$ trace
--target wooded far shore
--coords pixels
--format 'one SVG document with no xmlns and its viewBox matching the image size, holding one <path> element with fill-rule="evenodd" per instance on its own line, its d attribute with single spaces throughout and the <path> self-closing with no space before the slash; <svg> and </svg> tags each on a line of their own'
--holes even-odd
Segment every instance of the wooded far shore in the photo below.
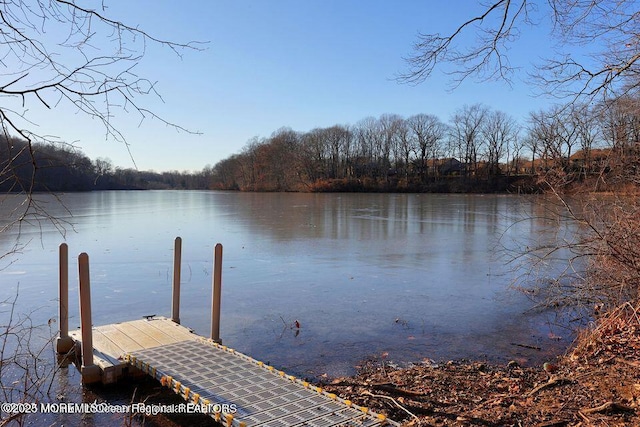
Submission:
<svg viewBox="0 0 640 427">
<path fill-rule="evenodd" d="M 591 163 L 586 165 L 584 153 L 578 152 L 567 162 L 544 160 L 523 163 L 524 167 L 517 171 L 499 169 L 490 174 L 484 162 L 471 166 L 452 158 L 428 161 L 423 168 L 414 167 L 404 171 L 388 168 L 381 170 L 355 164 L 349 166 L 349 176 L 338 178 L 310 177 L 292 169 L 289 175 L 286 168 L 277 175 L 269 165 L 253 164 L 249 171 L 241 158 L 227 159 L 214 167 L 208 166 L 199 172 L 178 171 L 160 172 L 114 167 L 108 159 L 91 160 L 79 150 L 66 146 L 32 144 L 31 148 L 26 142 L 16 139 L 0 144 L 0 159 L 12 159 L 0 166 L 0 191 L 4 193 L 41 191 L 62 192 L 112 190 L 156 190 L 167 189 L 200 190 L 264 191 L 325 192 L 390 192 L 445 193 L 497 193 L 528 194 L 545 192 L 551 185 L 569 188 L 588 188 L 592 191 L 608 191 L 619 184 L 617 179 L 606 178 L 623 176 L 622 170 L 632 170 L 624 159 L 616 158 L 614 150 L 600 150 L 590 153 Z M 230 161 L 237 170 L 237 176 L 229 177 Z"/>
</svg>

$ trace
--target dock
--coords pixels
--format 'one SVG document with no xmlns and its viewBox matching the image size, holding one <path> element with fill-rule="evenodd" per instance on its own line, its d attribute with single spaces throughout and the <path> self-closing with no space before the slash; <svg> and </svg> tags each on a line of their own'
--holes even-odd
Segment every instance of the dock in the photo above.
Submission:
<svg viewBox="0 0 640 427">
<path fill-rule="evenodd" d="M 56 344 L 56 350 L 60 357 L 69 359 L 78 367 L 84 384 L 98 383 L 111 384 L 126 376 L 149 375 L 192 405 L 199 405 L 203 411 L 225 426 L 250 427 L 254 426 L 275 427 L 307 426 L 312 427 L 355 427 L 398 426 L 399 424 L 366 408 L 327 392 L 305 380 L 286 373 L 222 344 L 220 337 L 220 310 L 222 286 L 222 245 L 216 244 L 214 252 L 214 269 L 211 300 L 212 304 L 211 329 L 209 338 L 200 336 L 181 324 L 179 319 L 181 238 L 175 240 L 171 318 L 160 316 L 146 316 L 136 320 L 93 327 L 91 319 L 89 256 L 82 252 L 78 257 L 81 328 L 72 332 L 68 332 L 68 248 L 66 244 L 60 245 L 60 335 Z"/>
<path fill-rule="evenodd" d="M 125 360 L 125 356 L 144 349 L 181 343 L 200 338 L 189 329 L 174 322 L 169 318 L 153 316 L 149 318 L 114 324 L 92 327 L 93 355 L 93 364 L 98 367 L 100 376 L 99 381 L 105 384 L 112 384 L 122 377 L 128 375 L 129 362 Z M 75 345 L 77 354 L 81 354 L 82 337 L 80 329 L 69 333 Z M 85 375 L 82 381 L 89 382 L 98 382 L 92 380 Z"/>
</svg>

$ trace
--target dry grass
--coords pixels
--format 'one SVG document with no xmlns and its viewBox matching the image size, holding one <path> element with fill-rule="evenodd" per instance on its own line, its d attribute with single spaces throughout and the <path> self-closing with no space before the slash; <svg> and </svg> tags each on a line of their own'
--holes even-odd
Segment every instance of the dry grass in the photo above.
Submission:
<svg viewBox="0 0 640 427">
<path fill-rule="evenodd" d="M 569 355 L 571 360 L 576 360 L 587 357 L 597 357 L 600 352 L 615 350 L 622 353 L 628 350 L 640 350 L 627 347 L 628 339 L 619 339 L 620 335 L 629 336 L 635 336 L 640 334 L 640 302 L 633 303 L 626 302 L 605 314 L 593 323 L 592 327 L 583 329 L 579 334 Z"/>
</svg>

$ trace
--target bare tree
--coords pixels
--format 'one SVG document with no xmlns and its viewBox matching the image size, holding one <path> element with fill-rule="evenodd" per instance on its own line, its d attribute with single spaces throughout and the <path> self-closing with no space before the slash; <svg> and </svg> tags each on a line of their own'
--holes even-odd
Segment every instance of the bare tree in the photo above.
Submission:
<svg viewBox="0 0 640 427">
<path fill-rule="evenodd" d="M 407 58 L 408 70 L 399 76 L 400 81 L 417 84 L 427 79 L 438 66 L 445 66 L 444 70 L 452 75 L 454 86 L 471 77 L 485 80 L 500 79 L 509 82 L 520 67 L 511 63 L 509 51 L 519 40 L 522 33 L 532 30 L 543 22 L 550 22 L 551 31 L 549 45 L 555 44 L 556 48 L 533 72 L 534 82 L 547 93 L 572 100 L 615 94 L 619 96 L 639 86 L 640 58 L 640 23 L 637 3 L 629 0 L 550 0 L 546 2 L 535 2 L 531 0 L 494 0 L 482 4 L 481 12 L 454 27 L 448 34 L 432 33 L 420 33 L 414 47 L 413 54 Z M 469 44 L 464 43 L 469 39 L 476 41 Z"/>
<path fill-rule="evenodd" d="M 606 134 L 605 138 L 612 149 L 621 152 L 623 155 L 633 149 L 635 144 L 640 140 L 640 101 L 638 97 L 628 96 L 624 96 L 608 102 L 602 107 L 604 133 Z"/>
<path fill-rule="evenodd" d="M 423 113 L 408 117 L 407 122 L 414 136 L 416 148 L 418 151 L 420 175 L 423 180 L 427 177 L 427 161 L 431 153 L 434 153 L 434 158 L 437 150 L 437 145 L 445 136 L 446 127 L 437 116 L 429 114 L 421 114 Z"/>
<path fill-rule="evenodd" d="M 315 128 L 301 136 L 301 149 L 302 151 L 301 162 L 304 172 L 310 181 L 313 182 L 321 178 L 326 178 L 327 174 L 327 160 L 329 157 L 327 142 L 323 134 L 325 129 Z"/>
<path fill-rule="evenodd" d="M 299 155 L 300 137 L 298 133 L 287 127 L 283 127 L 275 131 L 267 141 L 268 142 L 261 147 L 259 159 L 261 172 L 264 175 L 260 181 L 264 189 L 279 191 L 287 191 L 294 190 L 299 181 L 299 177 L 294 173 L 299 167 Z"/>
<path fill-rule="evenodd" d="M 608 102 L 599 109 L 599 122 L 604 143 L 610 149 L 606 160 L 607 168 L 614 172 L 609 180 L 611 184 L 633 183 L 640 184 L 640 126 L 640 96 L 636 96 L 627 95 Z"/>
<path fill-rule="evenodd" d="M 580 114 L 575 107 L 575 104 L 571 104 L 561 112 L 562 111 L 557 111 L 551 110 L 551 116 L 554 117 L 558 124 L 559 133 L 558 134 L 560 145 L 559 144 L 558 155 L 562 166 L 567 173 L 568 173 L 572 155 L 574 154 L 574 148 L 579 142 L 579 134 L 577 124 Z"/>
<path fill-rule="evenodd" d="M 416 151 L 416 147 L 414 143 L 407 120 L 403 120 L 399 123 L 398 130 L 398 146 L 397 167 L 402 169 L 402 174 L 406 180 L 408 180 L 409 174 L 409 166 L 412 154 Z"/>
<path fill-rule="evenodd" d="M 136 26 L 111 18 L 104 2 L 92 7 L 84 7 L 72 1 L 62 0 L 17 0 L 0 4 L 0 43 L 1 49 L 0 94 L 4 101 L 0 109 L 0 124 L 3 140 L 10 145 L 14 136 L 26 142 L 20 152 L 14 153 L 0 165 L 1 181 L 13 180 L 11 189 L 27 194 L 27 200 L 16 217 L 21 220 L 30 214 L 37 219 L 47 218 L 46 213 L 30 198 L 40 166 L 35 159 L 36 143 L 57 144 L 68 144 L 45 129 L 37 130 L 36 117 L 32 115 L 35 110 L 59 119 L 60 111 L 69 107 L 77 113 L 102 124 L 106 138 L 121 142 L 128 148 L 126 137 L 120 132 L 114 119 L 118 112 L 138 114 L 141 122 L 150 118 L 181 131 L 189 131 L 174 123 L 155 114 L 140 101 L 145 95 L 153 95 L 160 99 L 155 82 L 136 73 L 136 66 L 143 60 L 148 44 L 160 45 L 179 56 L 186 51 L 200 49 L 201 44 L 197 42 L 178 43 L 157 37 Z M 30 179 L 22 180 L 15 173 L 17 160 L 23 158 L 23 154 L 29 158 L 32 166 Z"/>
<path fill-rule="evenodd" d="M 572 118 L 578 135 L 581 153 L 578 159 L 580 172 L 585 177 L 593 171 L 592 150 L 598 141 L 599 135 L 597 117 L 593 109 L 586 105 L 575 107 L 572 114 Z"/>
<path fill-rule="evenodd" d="M 524 164 L 527 160 L 523 156 L 523 151 L 527 144 L 527 139 L 520 136 L 519 129 L 515 139 L 513 140 L 511 145 L 508 148 L 508 154 L 507 156 L 509 160 L 507 171 L 508 176 L 512 174 L 518 175 L 522 172 L 522 168 Z"/>
<path fill-rule="evenodd" d="M 476 173 L 478 164 L 478 157 L 482 140 L 481 132 L 487 118 L 489 111 L 488 107 L 480 104 L 475 104 L 470 106 L 466 105 L 456 111 L 451 119 L 451 141 L 457 152 L 460 160 L 463 164 L 465 169 L 465 176 L 470 172 Z"/>
<path fill-rule="evenodd" d="M 355 125 L 355 129 L 357 141 L 357 157 L 354 161 L 356 169 L 356 175 L 361 176 L 365 176 L 373 178 L 378 174 L 377 159 L 379 155 L 377 148 L 381 146 L 381 137 L 379 121 L 373 117 L 369 116 L 361 120 Z"/>
<path fill-rule="evenodd" d="M 500 160 L 504 158 L 507 151 L 514 143 L 517 138 L 518 131 L 518 127 L 514 119 L 502 111 L 491 111 L 488 115 L 481 129 L 482 135 L 485 141 L 486 151 L 486 155 L 489 166 L 488 172 L 491 177 L 499 174 L 500 170 L 499 166 Z"/>
<path fill-rule="evenodd" d="M 381 159 L 383 170 L 387 171 L 391 167 L 392 161 L 397 162 L 397 157 L 392 158 L 392 155 L 398 151 L 399 137 L 399 131 L 401 124 L 403 121 L 402 117 L 396 114 L 384 114 L 379 117 L 380 129 L 382 136 L 381 140 L 382 144 L 381 150 L 382 154 L 382 159 Z"/>
<path fill-rule="evenodd" d="M 542 168 L 546 170 L 552 167 L 551 159 L 555 159 L 561 157 L 561 140 L 559 136 L 560 130 L 558 129 L 559 125 L 558 118 L 544 110 L 535 112 L 531 112 L 529 118 L 529 136 L 531 141 L 535 141 L 536 147 L 540 152 L 540 157 L 542 161 Z"/>
<path fill-rule="evenodd" d="M 536 205 L 532 214 L 522 216 L 528 221 L 533 220 L 540 224 L 550 224 L 550 228 L 542 227 L 536 235 L 531 235 L 521 249 L 505 248 L 504 254 L 514 268 L 515 279 L 538 304 L 540 308 L 559 307 L 577 309 L 580 315 L 591 316 L 595 307 L 604 307 L 603 313 L 628 301 L 637 302 L 640 295 L 640 236 L 637 232 L 640 226 L 640 207 L 636 197 L 612 195 L 604 198 L 594 194 L 568 200 L 551 189 L 554 197 L 545 199 L 547 203 Z"/>
<path fill-rule="evenodd" d="M 329 178 L 342 178 L 344 175 L 344 169 L 341 165 L 341 155 L 348 151 L 347 147 L 349 144 L 351 136 L 348 128 L 344 126 L 336 125 L 325 129 L 324 133 L 328 144 L 330 156 Z"/>
<path fill-rule="evenodd" d="M 559 184 L 563 185 L 572 181 L 574 177 L 573 157 L 575 147 L 580 146 L 584 147 L 592 144 L 594 136 L 591 127 L 588 123 L 590 119 L 585 108 L 577 104 L 572 104 L 568 106 L 554 106 L 548 109 L 530 114 L 530 136 L 538 141 L 542 149 L 543 168 L 550 176 L 555 174 L 555 180 L 549 180 Z M 581 155 L 585 154 L 584 150 Z"/>
</svg>

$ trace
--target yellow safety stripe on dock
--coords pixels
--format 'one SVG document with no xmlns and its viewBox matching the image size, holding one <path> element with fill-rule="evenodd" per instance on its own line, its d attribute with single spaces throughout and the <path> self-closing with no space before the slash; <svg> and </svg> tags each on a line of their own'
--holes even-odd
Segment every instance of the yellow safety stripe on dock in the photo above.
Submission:
<svg viewBox="0 0 640 427">
<path fill-rule="evenodd" d="M 213 418 L 227 426 L 246 427 L 260 426 L 267 427 L 291 427 L 296 426 L 319 427 L 339 426 L 344 427 L 369 427 L 391 425 L 399 425 L 384 416 L 352 403 L 296 377 L 285 373 L 230 348 L 205 339 L 188 341 L 137 351 L 125 356 L 127 362 L 153 377 L 191 403 L 205 405 Z"/>
<path fill-rule="evenodd" d="M 350 401 L 345 399 L 340 398 L 335 394 L 326 392 L 319 387 L 313 386 L 308 382 L 291 375 L 287 375 L 282 371 L 277 371 L 277 374 L 284 378 L 286 378 L 293 382 L 297 383 L 316 392 L 328 397 L 333 400 L 339 401 L 347 406 L 356 408 L 365 413 L 369 412 L 368 408 L 355 405 Z M 274 370 L 274 368 L 248 356 L 242 353 L 237 352 L 234 350 L 203 338 L 199 340 L 215 347 L 222 348 L 226 351 L 228 351 L 254 364 L 272 371 Z M 382 414 L 371 413 L 375 415 L 381 420 L 385 420 L 387 417 Z"/>
</svg>

